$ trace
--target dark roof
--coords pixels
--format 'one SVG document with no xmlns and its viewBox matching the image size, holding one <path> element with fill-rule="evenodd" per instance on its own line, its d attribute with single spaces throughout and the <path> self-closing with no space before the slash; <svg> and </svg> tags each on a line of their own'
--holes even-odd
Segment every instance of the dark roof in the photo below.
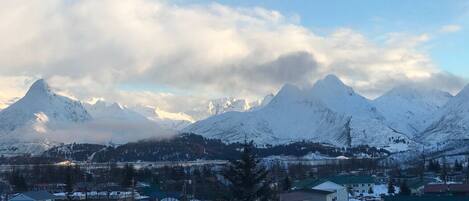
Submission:
<svg viewBox="0 0 469 201">
<path fill-rule="evenodd" d="M 303 191 L 316 194 L 322 194 L 326 195 L 331 194 L 336 192 L 334 191 L 325 190 L 313 189 L 305 189 L 307 190 L 303 190 Z"/>
<path fill-rule="evenodd" d="M 384 201 L 467 201 L 468 199 L 468 197 L 460 196 L 387 196 L 389 197 L 384 197 Z"/>
<path fill-rule="evenodd" d="M 469 193 L 469 184 L 429 184 L 424 187 L 424 192 L 427 193 L 443 193 L 447 192 L 464 193 Z"/>
<path fill-rule="evenodd" d="M 292 185 L 297 189 L 310 189 L 318 185 L 327 181 L 328 180 L 323 179 L 319 179 L 309 178 L 308 179 L 300 180 L 301 181 L 297 181 Z"/>
<path fill-rule="evenodd" d="M 338 176 L 334 176 L 326 178 L 318 179 L 310 178 L 295 182 L 293 186 L 297 189 L 310 189 L 318 185 L 328 181 L 341 185 L 352 184 L 366 184 L 373 183 L 375 182 L 373 177 L 371 176 L 365 176 L 345 175 L 336 175 Z"/>
<path fill-rule="evenodd" d="M 312 195 L 314 194 L 318 194 L 326 196 L 330 194 L 335 193 L 334 191 L 330 191 L 313 189 L 305 189 L 303 190 L 295 190 L 284 193 L 279 194 L 281 200 L 303 200 L 304 198 L 308 198 Z"/>
<path fill-rule="evenodd" d="M 338 176 L 329 177 L 328 180 L 341 185 L 348 184 L 354 184 L 373 183 L 375 182 L 373 177 L 371 176 L 364 176 L 346 175 L 336 175 Z"/>
<path fill-rule="evenodd" d="M 46 191 L 31 191 L 27 192 L 19 193 L 21 194 L 36 200 L 56 199 L 57 197 L 50 193 Z"/>
</svg>

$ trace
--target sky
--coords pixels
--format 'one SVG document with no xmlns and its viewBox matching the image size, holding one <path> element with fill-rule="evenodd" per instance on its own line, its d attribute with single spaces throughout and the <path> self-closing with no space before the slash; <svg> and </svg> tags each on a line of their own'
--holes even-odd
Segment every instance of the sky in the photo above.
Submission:
<svg viewBox="0 0 469 201">
<path fill-rule="evenodd" d="M 255 100 L 276 92 L 285 82 L 307 87 L 328 74 L 335 74 L 360 93 L 371 99 L 398 85 L 421 85 L 447 91 L 455 94 L 468 83 L 469 75 L 469 1 L 310 1 L 305 0 L 289 1 L 216 1 L 194 0 L 187 1 L 125 0 L 120 1 L 104 0 L 46 0 L 40 1 L 8 0 L 1 2 L 0 12 L 0 108 L 5 107 L 24 94 L 34 80 L 44 78 L 62 93 L 81 100 L 101 98 L 129 105 L 141 104 L 155 106 L 167 111 L 189 113 L 195 108 L 201 107 L 210 99 L 228 96 Z"/>
</svg>

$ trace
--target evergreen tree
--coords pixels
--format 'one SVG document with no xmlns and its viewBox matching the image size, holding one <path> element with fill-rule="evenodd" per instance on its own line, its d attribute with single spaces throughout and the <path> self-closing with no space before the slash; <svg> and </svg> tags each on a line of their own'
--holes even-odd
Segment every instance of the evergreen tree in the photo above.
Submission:
<svg viewBox="0 0 469 201">
<path fill-rule="evenodd" d="M 406 181 L 403 181 L 400 186 L 400 190 L 399 194 L 401 195 L 405 195 L 407 196 L 411 194 L 411 191 L 409 187 L 408 186 Z"/>
<path fill-rule="evenodd" d="M 231 183 L 230 187 L 233 197 L 232 201 L 255 201 L 270 200 L 271 196 L 275 196 L 275 193 L 273 193 L 271 188 L 270 183 L 267 179 L 268 172 L 265 168 L 260 165 L 260 162 L 253 151 L 254 147 L 252 142 L 248 143 L 245 143 L 243 149 L 240 160 L 236 161 L 231 161 L 224 173 L 224 177 Z"/>
<path fill-rule="evenodd" d="M 15 170 L 13 170 L 9 178 L 9 181 L 12 186 L 13 186 L 13 190 L 16 192 L 23 192 L 28 190 L 28 186 L 24 177 L 19 171 Z"/>
<path fill-rule="evenodd" d="M 286 176 L 283 182 L 283 190 L 286 191 L 290 190 L 292 186 L 292 184 L 291 180 L 289 176 Z"/>
<path fill-rule="evenodd" d="M 394 194 L 395 192 L 394 183 L 392 178 L 389 178 L 387 187 L 388 189 L 388 194 Z"/>
<path fill-rule="evenodd" d="M 458 160 L 455 160 L 453 168 L 454 171 L 458 172 L 463 171 L 463 166 L 461 162 L 460 164 Z"/>
<path fill-rule="evenodd" d="M 64 180 L 65 186 L 65 190 L 67 194 L 67 198 L 70 200 L 72 199 L 71 196 L 73 192 L 73 182 L 72 169 L 70 165 L 66 167 L 65 173 L 64 177 L 65 176 Z"/>
<path fill-rule="evenodd" d="M 374 192 L 372 187 L 369 187 L 368 194 L 373 194 Z"/>
<path fill-rule="evenodd" d="M 124 167 L 123 171 L 122 186 L 127 188 L 132 187 L 134 179 L 135 174 L 135 170 L 133 166 L 134 165 L 128 164 L 127 163 Z"/>
<path fill-rule="evenodd" d="M 445 184 L 447 183 L 447 176 L 448 172 L 447 172 L 448 170 L 446 162 L 446 158 L 444 156 L 443 158 L 442 167 L 440 173 L 440 174 L 441 181 L 442 179 Z"/>
</svg>

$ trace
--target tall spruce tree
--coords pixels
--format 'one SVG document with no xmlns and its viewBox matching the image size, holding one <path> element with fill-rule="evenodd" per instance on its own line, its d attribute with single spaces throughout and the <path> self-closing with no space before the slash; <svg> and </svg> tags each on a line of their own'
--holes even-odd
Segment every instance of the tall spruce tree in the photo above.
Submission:
<svg viewBox="0 0 469 201">
<path fill-rule="evenodd" d="M 411 195 L 411 191 L 408 185 L 407 186 L 407 181 L 404 180 L 400 185 L 400 190 L 399 194 L 402 195 L 407 195 L 405 196 Z"/>
<path fill-rule="evenodd" d="M 66 195 L 68 200 L 72 200 L 73 186 L 74 183 L 73 182 L 72 169 L 70 165 L 69 164 L 66 168 L 64 178 L 65 187 Z"/>
<path fill-rule="evenodd" d="M 128 188 L 133 186 L 133 183 L 135 174 L 135 170 L 132 164 L 127 164 L 124 166 L 121 185 L 124 187 Z"/>
<path fill-rule="evenodd" d="M 253 142 L 249 143 L 245 142 L 241 156 L 240 160 L 235 161 L 231 161 L 224 173 L 224 177 L 231 183 L 230 188 L 233 197 L 232 201 L 256 201 L 273 200 L 272 197 L 276 195 L 271 188 L 271 184 L 268 180 L 267 176 L 268 172 L 264 167 L 260 165 L 260 161 L 256 158 L 256 154 L 253 152 L 254 148 Z"/>
<path fill-rule="evenodd" d="M 15 170 L 13 170 L 9 178 L 9 181 L 12 186 L 13 186 L 13 190 L 16 192 L 23 192 L 28 190 L 28 186 L 24 177 L 19 171 Z"/>
<path fill-rule="evenodd" d="M 387 187 L 388 189 L 388 194 L 394 194 L 395 192 L 394 183 L 392 178 L 389 178 Z"/>
</svg>

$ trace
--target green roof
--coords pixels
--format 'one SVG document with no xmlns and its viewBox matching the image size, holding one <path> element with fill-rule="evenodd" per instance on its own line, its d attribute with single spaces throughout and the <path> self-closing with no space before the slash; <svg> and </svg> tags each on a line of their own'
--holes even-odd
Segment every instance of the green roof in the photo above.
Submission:
<svg viewBox="0 0 469 201">
<path fill-rule="evenodd" d="M 467 201 L 468 199 L 468 197 L 462 196 L 391 196 L 389 197 L 384 197 L 384 201 Z"/>
</svg>

